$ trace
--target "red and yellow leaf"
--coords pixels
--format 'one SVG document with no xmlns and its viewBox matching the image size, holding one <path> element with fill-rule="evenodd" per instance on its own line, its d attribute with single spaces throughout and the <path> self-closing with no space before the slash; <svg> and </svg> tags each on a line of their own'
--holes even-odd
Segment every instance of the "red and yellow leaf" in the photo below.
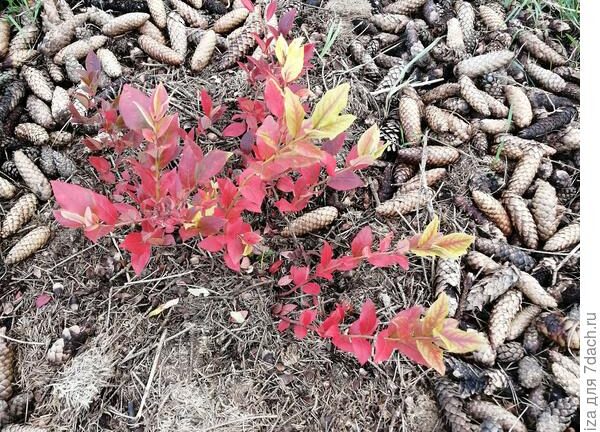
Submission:
<svg viewBox="0 0 600 432">
<path fill-rule="evenodd" d="M 443 330 L 444 324 L 449 312 L 449 305 L 447 293 L 441 293 L 433 304 L 429 308 L 425 314 L 422 323 L 422 334 L 425 336 L 433 336 L 435 332 L 439 332 Z"/>
<path fill-rule="evenodd" d="M 438 371 L 441 375 L 445 375 L 445 365 L 443 359 L 443 353 L 441 349 L 435 345 L 432 341 L 426 340 L 417 339 L 416 344 L 419 352 L 425 360 L 428 365 Z"/>
<path fill-rule="evenodd" d="M 432 246 L 432 250 L 436 255 L 444 258 L 455 259 L 465 254 L 474 240 L 473 236 L 463 233 L 453 233 L 444 236 L 435 242 L 436 243 Z"/>
<path fill-rule="evenodd" d="M 304 48 L 302 44 L 302 38 L 295 38 L 287 47 L 285 61 L 281 71 L 282 78 L 288 83 L 294 81 L 301 74 L 304 64 Z"/>
<path fill-rule="evenodd" d="M 466 353 L 478 350 L 485 345 L 485 338 L 479 333 L 472 330 L 464 331 L 458 328 L 456 320 L 447 320 L 447 323 L 439 333 L 435 335 L 439 340 L 438 344 L 448 351 L 455 353 Z"/>
<path fill-rule="evenodd" d="M 349 84 L 345 83 L 333 89 L 329 90 L 317 104 L 315 107 L 311 118 L 312 128 L 315 131 L 321 132 L 320 136 L 314 136 L 317 138 L 333 138 L 348 128 L 355 118 L 351 115 L 340 116 L 341 111 L 346 107 L 348 102 Z"/>
<path fill-rule="evenodd" d="M 286 87 L 284 99 L 285 99 L 285 115 L 287 128 L 292 138 L 297 137 L 302 127 L 302 123 L 304 119 L 305 112 L 300 101 L 299 97 Z"/>
<path fill-rule="evenodd" d="M 385 145 L 382 145 L 380 139 L 380 132 L 378 126 L 374 123 L 368 130 L 363 133 L 358 142 L 357 147 L 357 151 L 359 156 L 368 156 L 376 159 L 382 155 L 385 150 Z"/>
</svg>

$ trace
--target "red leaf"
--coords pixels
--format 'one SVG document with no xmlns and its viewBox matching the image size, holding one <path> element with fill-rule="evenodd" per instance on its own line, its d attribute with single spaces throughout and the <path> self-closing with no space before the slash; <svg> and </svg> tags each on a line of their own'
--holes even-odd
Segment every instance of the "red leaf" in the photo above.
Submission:
<svg viewBox="0 0 600 432">
<path fill-rule="evenodd" d="M 331 140 L 324 141 L 321 145 L 323 150 L 330 154 L 334 156 L 340 151 L 343 146 L 346 135 L 345 131 Z"/>
<path fill-rule="evenodd" d="M 292 283 L 293 281 L 292 276 L 290 275 L 284 275 L 279 279 L 277 284 L 281 287 L 286 286 Z"/>
<path fill-rule="evenodd" d="M 295 9 L 291 9 L 284 13 L 281 17 L 278 24 L 278 29 L 283 35 L 287 35 L 290 31 L 293 25 L 297 12 Z"/>
<path fill-rule="evenodd" d="M 368 256 L 371 250 L 372 244 L 372 229 L 368 226 L 364 226 L 361 230 L 355 237 L 351 243 L 351 247 L 352 255 L 356 257 Z"/>
<path fill-rule="evenodd" d="M 89 51 L 86 57 L 85 63 L 85 67 L 87 72 L 100 72 L 101 70 L 101 65 L 99 60 L 97 56 L 93 51 Z"/>
<path fill-rule="evenodd" d="M 321 324 L 318 328 L 317 332 L 321 337 L 326 338 L 331 338 L 340 333 L 339 328 L 339 324 L 343 321 L 345 313 L 345 308 L 341 305 L 337 304 L 335 310 L 330 313 L 330 314 Z"/>
<path fill-rule="evenodd" d="M 277 8 L 277 2 L 276 0 L 272 0 L 269 4 L 266 10 L 266 16 L 265 14 L 266 21 L 269 21 L 273 16 Z"/>
<path fill-rule="evenodd" d="M 270 274 L 274 274 L 279 271 L 279 270 L 283 264 L 283 260 L 282 259 L 278 259 L 270 266 L 268 270 Z"/>
<path fill-rule="evenodd" d="M 320 294 L 321 290 L 321 288 L 319 284 L 314 282 L 309 282 L 302 286 L 302 291 L 304 294 L 316 296 Z"/>
<path fill-rule="evenodd" d="M 119 98 L 119 110 L 127 127 L 135 131 L 140 131 L 146 128 L 151 128 L 152 122 L 149 112 L 150 106 L 150 98 L 141 91 L 127 84 L 123 88 L 122 92 Z"/>
<path fill-rule="evenodd" d="M 238 137 L 242 135 L 246 132 L 246 124 L 243 122 L 233 122 L 224 129 L 222 133 L 224 137 Z"/>
<path fill-rule="evenodd" d="M 197 168 L 198 173 L 197 182 L 200 184 L 204 184 L 213 177 L 223 170 L 225 164 L 231 155 L 231 153 L 220 150 L 212 150 L 202 159 Z"/>
<path fill-rule="evenodd" d="M 307 335 L 308 327 L 315 319 L 317 315 L 317 310 L 305 310 L 302 311 L 298 320 L 298 324 L 294 325 L 294 332 L 295 336 L 299 339 L 303 339 Z"/>
<path fill-rule="evenodd" d="M 291 266 L 290 272 L 292 279 L 295 285 L 299 287 L 305 284 L 308 280 L 309 275 L 309 271 L 310 271 L 308 267 L 301 267 Z"/>
<path fill-rule="evenodd" d="M 36 308 L 40 309 L 42 308 L 52 300 L 51 296 L 45 293 L 42 293 L 35 298 L 35 304 Z"/>
<path fill-rule="evenodd" d="M 198 246 L 203 249 L 209 252 L 217 252 L 223 249 L 225 245 L 225 239 L 221 236 L 209 236 L 199 242 Z"/>
<path fill-rule="evenodd" d="M 251 0 L 241 0 L 241 2 L 250 12 L 254 12 L 254 6 Z"/>
<path fill-rule="evenodd" d="M 375 305 L 369 298 L 363 305 L 361 309 L 361 313 L 358 320 L 351 325 L 349 330 L 349 334 L 352 335 L 371 336 L 375 332 L 378 322 Z"/>
<path fill-rule="evenodd" d="M 134 232 L 127 235 L 124 240 L 120 245 L 121 248 L 130 252 L 132 265 L 136 275 L 140 275 L 146 266 L 150 259 L 151 253 L 151 245 L 143 241 L 142 233 L 138 232 Z"/>
<path fill-rule="evenodd" d="M 382 253 L 373 253 L 368 256 L 367 261 L 375 267 L 383 268 L 388 267 L 394 265 L 398 265 L 405 270 L 409 269 L 408 268 L 409 264 L 407 257 L 402 255 Z"/>
<path fill-rule="evenodd" d="M 109 161 L 102 157 L 98 156 L 89 156 L 88 161 L 93 168 L 97 171 L 100 178 L 104 181 L 110 184 L 115 183 L 116 179 L 114 173 L 111 172 L 111 165 Z"/>
<path fill-rule="evenodd" d="M 283 332 L 289 328 L 291 323 L 290 322 L 290 321 L 286 319 L 287 320 L 281 320 L 279 323 L 277 328 L 279 332 Z"/>
<path fill-rule="evenodd" d="M 352 340 L 352 348 L 353 352 L 357 359 L 360 364 L 363 365 L 370 359 L 372 350 L 370 341 L 366 339 L 361 339 L 354 337 Z"/>
<path fill-rule="evenodd" d="M 200 96 L 201 104 L 204 114 L 210 117 L 212 112 L 212 107 L 213 105 L 211 97 L 205 89 L 202 89 Z"/>
<path fill-rule="evenodd" d="M 327 185 L 333 189 L 340 191 L 345 191 L 354 189 L 359 187 L 363 187 L 364 184 L 360 177 L 355 173 L 349 170 L 345 170 L 339 172 L 328 178 Z"/>
<path fill-rule="evenodd" d="M 265 102 L 267 107 L 272 114 L 279 118 L 283 117 L 284 111 L 284 97 L 280 88 L 277 83 L 273 79 L 269 79 L 265 85 L 264 96 Z"/>
</svg>

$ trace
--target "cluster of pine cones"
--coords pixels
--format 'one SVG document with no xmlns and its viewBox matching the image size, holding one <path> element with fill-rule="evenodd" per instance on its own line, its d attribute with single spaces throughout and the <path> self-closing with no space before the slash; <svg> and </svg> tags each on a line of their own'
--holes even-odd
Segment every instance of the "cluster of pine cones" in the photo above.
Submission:
<svg viewBox="0 0 600 432">
<path fill-rule="evenodd" d="M 439 259 L 435 264 L 435 293 L 447 292 L 451 300 L 451 313 L 465 325 L 486 332 L 489 338 L 487 348 L 468 357 L 447 359 L 448 376 L 433 381 L 434 391 L 449 429 L 453 432 L 480 431 L 516 431 L 561 432 L 578 427 L 579 392 L 579 222 L 579 74 L 572 49 L 566 44 L 569 25 L 544 13 L 538 26 L 527 12 L 504 6 L 506 2 L 449 0 L 399 0 L 394 2 L 373 0 L 371 18 L 354 21 L 357 38 L 349 44 L 349 51 L 376 98 L 393 98 L 393 114 L 381 122 L 382 137 L 388 144 L 387 162 L 380 184 L 377 214 L 391 219 L 426 208 L 436 193 L 445 193 L 443 183 L 455 163 L 471 163 L 467 192 L 452 196 L 456 210 L 469 217 L 478 236 L 473 249 L 461 262 Z M 418 169 L 423 162 L 426 168 L 423 176 Z"/>
</svg>

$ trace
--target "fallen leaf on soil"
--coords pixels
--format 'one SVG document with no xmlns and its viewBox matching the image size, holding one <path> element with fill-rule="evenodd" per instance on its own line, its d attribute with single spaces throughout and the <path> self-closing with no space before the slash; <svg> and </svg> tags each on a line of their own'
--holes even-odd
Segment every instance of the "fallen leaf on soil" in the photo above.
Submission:
<svg viewBox="0 0 600 432">
<path fill-rule="evenodd" d="M 248 315 L 248 311 L 243 310 L 245 311 L 231 311 L 230 314 L 230 321 L 239 324 L 243 324 L 245 321 Z"/>
<path fill-rule="evenodd" d="M 149 311 L 148 318 L 156 316 L 160 314 L 166 310 L 178 304 L 179 302 L 179 298 L 175 298 L 175 299 L 170 300 L 162 304 L 150 312 Z"/>
</svg>

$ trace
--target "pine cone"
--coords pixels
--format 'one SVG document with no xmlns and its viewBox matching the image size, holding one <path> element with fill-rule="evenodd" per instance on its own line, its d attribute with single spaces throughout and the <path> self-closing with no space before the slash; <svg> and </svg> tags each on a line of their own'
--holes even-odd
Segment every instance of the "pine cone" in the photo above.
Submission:
<svg viewBox="0 0 600 432">
<path fill-rule="evenodd" d="M 369 44 L 366 48 L 367 52 L 372 56 L 376 65 L 383 68 L 390 69 L 396 66 L 406 67 L 407 63 L 404 59 L 382 53 L 376 54 L 372 54 L 370 47 L 373 47 Z"/>
<path fill-rule="evenodd" d="M 68 93 L 63 87 L 57 86 L 54 90 L 53 97 L 51 105 L 51 109 L 52 115 L 55 121 L 60 125 L 64 124 L 65 122 L 69 120 L 71 114 L 69 110 L 70 100 Z"/>
<path fill-rule="evenodd" d="M 492 302 L 504 294 L 515 285 L 519 277 L 519 271 L 513 266 L 501 267 L 492 274 L 481 279 L 477 284 L 473 285 L 467 296 L 467 301 L 465 306 L 465 310 L 482 310 L 485 305 Z"/>
<path fill-rule="evenodd" d="M 538 330 L 536 324 L 532 323 L 525 331 L 523 335 L 523 346 L 526 352 L 533 354 L 537 353 L 540 349 L 543 343 L 542 336 Z"/>
<path fill-rule="evenodd" d="M 254 37 L 254 34 L 262 35 L 263 29 L 261 22 L 257 18 L 250 14 L 246 21 L 247 23 L 245 26 L 240 28 L 240 33 L 234 38 L 230 42 L 228 50 L 222 57 L 217 65 L 217 69 L 220 71 L 227 69 L 235 65 L 250 51 L 256 46 L 256 41 Z"/>
<path fill-rule="evenodd" d="M 4 173 L 12 180 L 16 180 L 20 179 L 20 176 L 13 161 L 9 160 L 4 162 L 3 162 L 0 169 Z"/>
<path fill-rule="evenodd" d="M 375 211 L 377 215 L 387 217 L 395 217 L 413 212 L 425 207 L 434 194 L 430 189 L 423 191 L 415 191 L 394 197 L 394 198 L 383 203 L 376 207 Z"/>
<path fill-rule="evenodd" d="M 45 129 L 53 129 L 56 125 L 52 115 L 50 107 L 40 99 L 33 95 L 28 95 L 26 103 L 26 109 L 33 121 L 40 126 Z"/>
<path fill-rule="evenodd" d="M 141 35 L 145 35 L 150 37 L 160 44 L 162 45 L 166 45 L 167 41 L 159 28 L 155 26 L 152 22 L 148 20 L 140 27 L 139 27 L 138 31 Z M 188 30 L 192 31 L 195 29 L 189 29 L 185 31 L 187 34 Z M 194 30 L 200 30 L 199 28 Z M 188 37 L 189 39 L 189 32 Z"/>
<path fill-rule="evenodd" d="M 523 128 L 529 126 L 533 119 L 533 114 L 531 104 L 525 92 L 519 87 L 509 85 L 505 87 L 505 95 L 512 109 L 512 120 L 518 128 Z"/>
<path fill-rule="evenodd" d="M 71 56 L 67 56 L 64 60 L 64 64 L 67 77 L 72 84 L 77 84 L 81 82 L 81 75 L 84 71 L 84 68 L 80 62 L 76 58 Z"/>
<path fill-rule="evenodd" d="M 508 183 L 505 194 L 519 196 L 523 195 L 530 186 L 536 175 L 542 159 L 542 154 L 538 151 L 529 151 L 518 162 Z"/>
<path fill-rule="evenodd" d="M 32 49 L 22 50 L 10 51 L 4 62 L 0 64 L 0 66 L 6 67 L 19 68 L 26 64 L 28 62 L 35 56 L 37 52 Z"/>
<path fill-rule="evenodd" d="M 88 9 L 89 21 L 99 27 L 101 27 L 113 19 L 113 16 L 103 10 L 96 7 L 91 7 Z"/>
<path fill-rule="evenodd" d="M 425 108 L 425 116 L 429 125 L 433 131 L 440 133 L 451 132 L 464 141 L 467 141 L 471 135 L 471 130 L 470 125 L 458 117 L 433 105 L 430 105 Z"/>
<path fill-rule="evenodd" d="M 568 152 L 575 151 L 580 149 L 580 129 L 577 127 L 568 126 L 566 130 L 557 132 L 552 134 L 547 137 L 549 144 L 555 149 L 557 153 L 564 152 Z"/>
<path fill-rule="evenodd" d="M 50 228 L 43 226 L 34 229 L 27 234 L 12 247 L 6 256 L 4 261 L 6 265 L 11 265 L 17 263 L 26 259 L 43 247 L 49 239 L 51 234 Z"/>
<path fill-rule="evenodd" d="M 535 423 L 536 420 L 543 411 L 547 409 L 548 403 L 546 397 L 546 387 L 542 385 L 530 391 L 528 399 L 529 401 L 529 406 L 527 412 L 528 417 L 532 419 L 532 423 Z"/>
<path fill-rule="evenodd" d="M 15 80 L 5 87 L 4 87 L 2 95 L 0 98 L 0 121 L 4 121 L 8 116 L 20 103 L 25 97 L 26 93 L 25 82 L 20 80 Z"/>
<path fill-rule="evenodd" d="M 526 426 L 515 416 L 504 408 L 494 403 L 482 401 L 477 401 L 473 401 L 467 402 L 466 409 L 468 413 L 478 420 L 484 420 L 489 419 L 494 421 L 501 425 L 506 431 L 510 430 L 514 432 L 527 432 Z"/>
<path fill-rule="evenodd" d="M 85 58 L 90 51 L 95 51 L 103 46 L 107 42 L 108 37 L 99 35 L 101 36 L 93 36 L 88 39 L 76 41 L 62 49 L 54 56 L 54 63 L 61 65 L 64 65 L 66 57 L 72 57 L 78 60 Z"/>
<path fill-rule="evenodd" d="M 488 105 L 491 115 L 497 118 L 504 118 L 508 117 L 509 112 L 509 108 L 505 106 L 502 102 L 485 92 L 481 92 Z"/>
<path fill-rule="evenodd" d="M 27 415 L 33 411 L 34 401 L 34 395 L 30 392 L 26 392 L 17 395 L 11 398 L 8 404 L 8 411 L 9 415 L 13 421 L 17 422 L 21 422 L 25 420 Z"/>
<path fill-rule="evenodd" d="M 28 66 L 24 66 L 21 72 L 24 79 L 28 86 L 34 94 L 44 101 L 51 102 L 54 85 L 46 76 L 43 72 Z"/>
<path fill-rule="evenodd" d="M 522 386 L 529 389 L 532 389 L 541 385 L 544 375 L 544 373 L 541 366 L 535 358 L 530 356 L 527 356 L 520 360 L 519 365 L 518 371 L 519 381 Z"/>
<path fill-rule="evenodd" d="M 475 251 L 470 251 L 465 258 L 467 265 L 472 269 L 477 271 L 481 271 L 485 274 L 490 274 L 502 267 L 497 263 L 493 260 L 487 256 L 479 252 Z"/>
<path fill-rule="evenodd" d="M 501 363 L 509 363 L 519 361 L 525 355 L 525 351 L 521 343 L 517 342 L 509 342 L 505 343 L 498 347 L 496 360 Z"/>
<path fill-rule="evenodd" d="M 503 198 L 503 202 L 509 214 L 515 228 L 527 248 L 533 249 L 537 248 L 539 239 L 538 238 L 536 226 L 532 216 L 524 200 L 517 195 L 506 193 Z"/>
<path fill-rule="evenodd" d="M 511 324 L 507 340 L 514 340 L 521 336 L 533 322 L 540 313 L 541 311 L 541 307 L 537 305 L 531 305 L 522 309 L 515 317 Z"/>
<path fill-rule="evenodd" d="M 568 427 L 578 410 L 580 405 L 579 398 L 573 397 L 565 397 L 548 404 L 544 412 L 539 415 L 536 424 L 536 431 L 541 432 L 556 432 L 573 431 L 574 429 Z"/>
<path fill-rule="evenodd" d="M 566 83 L 564 79 L 557 74 L 547 69 L 541 67 L 531 61 L 527 61 L 524 65 L 525 71 L 528 75 L 531 78 L 543 88 L 553 92 L 559 93 L 565 89 Z"/>
<path fill-rule="evenodd" d="M 451 18 L 446 22 L 447 28 L 447 32 L 446 43 L 448 47 L 458 56 L 464 56 L 464 53 L 466 53 L 466 46 L 464 41 L 464 37 L 460 23 L 457 18 Z"/>
<path fill-rule="evenodd" d="M 394 119 L 387 119 L 383 124 L 380 129 L 380 138 L 383 143 L 387 145 L 386 149 L 386 153 L 391 151 L 395 156 L 395 154 L 399 148 L 401 135 L 402 131 L 401 126 L 399 121 Z M 407 164 L 403 166 L 409 167 Z M 403 183 L 406 179 L 402 181 Z"/>
<path fill-rule="evenodd" d="M 424 104 L 428 104 L 451 97 L 460 95 L 460 85 L 457 83 L 445 83 L 426 92 L 421 98 Z"/>
<path fill-rule="evenodd" d="M 447 294 L 449 298 L 449 316 L 454 316 L 457 309 L 460 296 L 460 278 L 461 280 L 460 264 L 459 260 L 439 258 L 436 263 L 436 270 L 433 284 L 435 288 L 435 295 L 438 296 L 443 292 Z"/>
<path fill-rule="evenodd" d="M 80 26 L 85 23 L 89 15 L 87 12 L 76 16 L 63 22 L 60 22 L 46 32 L 43 39 L 38 48 L 44 55 L 49 56 L 55 55 L 59 50 L 69 45 L 76 35 L 76 29 Z"/>
<path fill-rule="evenodd" d="M 555 382 L 567 392 L 567 394 L 578 397 L 580 396 L 580 380 L 578 376 L 572 373 L 564 367 L 559 363 L 556 362 L 551 364 L 551 369 L 553 377 Z"/>
<path fill-rule="evenodd" d="M 565 107 L 539 120 L 527 128 L 522 130 L 518 134 L 519 137 L 527 139 L 531 139 L 543 136 L 555 130 L 557 130 L 570 123 L 577 114 L 577 109 L 573 107 Z"/>
<path fill-rule="evenodd" d="M 453 113 L 457 113 L 464 116 L 468 115 L 471 111 L 471 107 L 467 101 L 462 98 L 454 97 L 455 98 L 450 98 L 440 102 L 440 107 L 449 111 Z"/>
<path fill-rule="evenodd" d="M 454 76 L 468 75 L 471 78 L 489 73 L 507 66 L 512 60 L 515 54 L 511 51 L 503 50 L 477 56 L 463 60 L 456 65 L 454 69 Z"/>
<path fill-rule="evenodd" d="M 580 373 L 580 368 L 579 361 L 573 357 L 569 357 L 558 352 L 559 351 L 551 350 L 548 353 L 548 355 L 550 360 L 555 363 L 559 363 L 563 368 L 577 377 L 579 377 Z"/>
<path fill-rule="evenodd" d="M 319 230 L 328 226 L 338 217 L 339 211 L 334 207 L 330 206 L 328 207 L 324 207 L 314 210 L 303 215 L 290 223 L 290 226 L 283 229 L 281 234 L 286 237 L 289 237 L 293 235 L 300 236 Z"/>
<path fill-rule="evenodd" d="M 548 183 L 544 181 L 538 180 L 535 194 L 531 202 L 531 212 L 537 225 L 537 228 L 540 240 L 544 241 L 550 238 L 555 233 L 557 225 L 556 221 L 558 217 L 558 200 L 556 194 L 556 190 Z"/>
<path fill-rule="evenodd" d="M 422 158 L 422 152 L 425 151 L 425 163 L 429 166 L 443 166 L 451 164 L 458 160 L 461 154 L 455 149 L 451 147 L 437 146 L 427 146 L 424 150 L 420 148 L 410 148 L 400 149 L 398 152 L 398 159 L 403 162 L 419 165 Z"/>
<path fill-rule="evenodd" d="M 83 328 L 77 325 L 72 326 L 64 329 L 60 338 L 57 339 L 50 348 L 47 354 L 47 359 L 50 363 L 57 364 L 61 364 L 73 357 L 76 352 L 85 341 L 89 335 L 89 330 L 83 326 Z"/>
<path fill-rule="evenodd" d="M 49 140 L 50 145 L 54 147 L 61 147 L 66 146 L 72 143 L 74 138 L 72 133 L 65 131 L 54 131 L 49 134 L 50 139 Z"/>
<path fill-rule="evenodd" d="M 579 85 L 571 83 L 567 83 L 565 87 L 561 93 L 564 97 L 570 98 L 578 102 L 580 101 L 580 92 L 581 90 Z"/>
<path fill-rule="evenodd" d="M 485 371 L 485 373 L 488 379 L 488 382 L 483 392 L 487 395 L 501 394 L 505 394 L 509 392 L 513 386 L 511 378 L 501 369 L 493 369 Z"/>
<path fill-rule="evenodd" d="M 48 181 L 44 175 L 39 169 L 21 150 L 13 152 L 13 158 L 20 175 L 25 183 L 38 198 L 44 201 L 48 200 L 52 195 L 52 190 Z"/>
<path fill-rule="evenodd" d="M 494 145 L 491 150 L 494 154 L 500 150 L 500 154 L 510 159 L 520 159 L 529 153 L 540 153 L 545 157 L 551 156 L 556 153 L 555 149 L 547 145 L 532 140 L 528 140 L 507 134 L 499 134 L 494 139 Z"/>
<path fill-rule="evenodd" d="M 114 18 L 102 27 L 102 33 L 108 36 L 117 36 L 137 29 L 146 22 L 150 18 L 149 14 L 141 12 L 133 12 L 131 13 L 126 13 L 115 18 Z"/>
<path fill-rule="evenodd" d="M 400 97 L 399 106 L 399 118 L 404 134 L 404 141 L 409 144 L 417 144 L 421 142 L 422 135 L 421 122 L 421 112 L 418 102 L 412 98 L 406 96 Z"/>
<path fill-rule="evenodd" d="M 456 357 L 448 356 L 443 359 L 446 366 L 447 375 L 459 381 L 458 391 L 459 390 L 458 396 L 465 398 L 482 393 L 486 387 L 488 380 L 487 374 L 480 368 L 474 365 L 466 363 L 466 362 Z"/>
<path fill-rule="evenodd" d="M 517 34 L 517 38 L 520 44 L 524 45 L 524 48 L 532 54 L 535 58 L 552 64 L 555 66 L 560 66 L 567 63 L 567 59 L 542 41 L 530 31 L 520 28 Z"/>
<path fill-rule="evenodd" d="M 71 177 L 77 170 L 77 168 L 73 160 L 64 154 L 55 150 L 52 150 L 52 158 L 57 172 L 60 177 L 65 178 Z"/>
<path fill-rule="evenodd" d="M 0 21 L 0 60 L 6 56 L 8 52 L 10 40 L 10 25 L 7 19 L 3 17 Z"/>
<path fill-rule="evenodd" d="M 410 179 L 415 175 L 417 170 L 415 166 L 402 163 L 400 163 L 395 166 L 394 173 L 394 182 L 396 185 L 400 185 L 404 183 Z"/>
<path fill-rule="evenodd" d="M 485 25 L 489 31 L 503 31 L 507 29 L 507 26 L 502 16 L 497 13 L 491 8 L 485 5 L 481 5 L 479 8 L 479 13 L 482 20 Z"/>
<path fill-rule="evenodd" d="M 200 40 L 196 48 L 191 60 L 191 67 L 194 72 L 198 72 L 207 66 L 213 54 L 216 44 L 216 35 L 214 31 L 208 29 L 205 33 Z"/>
<path fill-rule="evenodd" d="M 45 129 L 41 126 L 37 124 L 33 123 L 24 123 L 17 125 L 14 132 L 16 137 L 20 140 L 34 145 L 39 146 L 46 144 L 49 140 L 49 136 Z"/>
<path fill-rule="evenodd" d="M 154 59 L 162 63 L 173 65 L 179 65 L 183 63 L 185 59 L 181 54 L 166 46 L 160 44 L 150 36 L 142 35 L 138 39 L 138 43 L 141 49 Z"/>
<path fill-rule="evenodd" d="M 461 91 L 461 95 L 469 104 L 475 111 L 487 117 L 491 115 L 490 109 L 485 96 L 484 97 L 485 93 L 478 89 L 473 81 L 468 76 L 464 75 L 459 78 L 458 82 L 459 82 Z"/>
<path fill-rule="evenodd" d="M 485 343 L 479 350 L 472 353 L 473 359 L 476 362 L 485 366 L 493 366 L 496 361 L 496 355 L 497 357 L 496 351 L 489 342 L 488 337 L 484 338 Z"/>
<path fill-rule="evenodd" d="M 228 33 L 242 25 L 248 16 L 250 12 L 245 8 L 239 8 L 231 11 L 220 17 L 213 25 L 212 29 L 217 33 Z"/>
<path fill-rule="evenodd" d="M 436 168 L 428 170 L 424 172 L 425 179 L 425 183 L 428 188 L 432 188 L 438 184 L 447 174 L 447 170 L 444 168 Z M 421 188 L 421 175 L 419 174 L 409 180 L 400 187 L 397 193 L 399 195 L 405 194 L 405 193 L 417 190 Z"/>
<path fill-rule="evenodd" d="M 524 271 L 529 271 L 534 267 L 536 262 L 530 255 L 519 249 L 513 247 L 501 241 L 495 240 L 490 240 L 481 238 L 477 238 L 475 242 L 476 248 L 488 256 L 495 256 L 500 262 L 508 261 L 515 265 L 518 268 Z"/>
<path fill-rule="evenodd" d="M 178 13 L 173 11 L 169 13 L 167 20 L 167 26 L 170 42 L 171 48 L 185 58 L 187 53 L 188 45 L 187 34 L 185 25 L 184 21 Z"/>
<path fill-rule="evenodd" d="M 480 432 L 501 432 L 504 430 L 503 429 L 500 424 L 495 421 L 490 419 L 485 419 L 480 425 Z"/>
<path fill-rule="evenodd" d="M 15 186 L 7 180 L 1 177 L 0 178 L 0 198 L 5 199 L 9 199 L 13 198 L 16 193 L 17 190 Z"/>
<path fill-rule="evenodd" d="M 492 222 L 498 226 L 505 236 L 510 236 L 512 232 L 512 225 L 508 214 L 500 202 L 491 195 L 480 191 L 474 190 L 472 193 L 473 200 L 477 206 Z"/>
<path fill-rule="evenodd" d="M 149 11 L 153 21 L 158 27 L 164 29 L 167 24 L 167 15 L 165 6 L 163 0 L 147 0 L 148 6 Z"/>
<path fill-rule="evenodd" d="M 536 324 L 538 329 L 542 334 L 562 347 L 567 347 L 573 349 L 579 349 L 580 345 L 580 325 L 579 321 L 564 316 L 558 312 L 552 313 L 542 313 L 538 318 Z"/>
<path fill-rule="evenodd" d="M 186 22 L 190 26 L 204 29 L 208 28 L 208 19 L 200 12 L 196 9 L 188 5 L 180 0 L 170 0 L 170 3 Z"/>
<path fill-rule="evenodd" d="M 26 194 L 19 199 L 8 212 L 2 224 L 2 228 L 0 232 L 0 237 L 6 238 L 19 230 L 23 225 L 29 221 L 35 212 L 37 205 L 37 199 L 34 194 Z"/>
<path fill-rule="evenodd" d="M 472 52 L 477 43 L 477 38 L 475 30 L 475 11 L 472 5 L 467 2 L 458 0 L 455 4 L 456 15 L 462 31 L 463 37 L 467 52 Z"/>
<path fill-rule="evenodd" d="M 493 135 L 506 133 L 512 131 L 512 123 L 505 119 L 482 119 L 473 122 L 474 127 L 483 132 L 487 134 Z"/>
<path fill-rule="evenodd" d="M 98 49 L 96 53 L 102 67 L 102 70 L 111 78 L 117 78 L 121 76 L 123 72 L 122 67 L 117 58 L 115 54 L 111 51 L 107 49 Z M 185 29 L 184 31 L 184 39 L 185 37 Z"/>
<path fill-rule="evenodd" d="M 13 424 L 5 426 L 3 429 L 2 428 L 3 432 L 49 432 L 49 430 L 47 429 L 42 428 L 28 425 L 24 425 Z"/>
<path fill-rule="evenodd" d="M 203 6 L 209 13 L 217 15 L 224 15 L 227 11 L 227 9 L 225 5 L 219 0 L 203 0 Z"/>
<path fill-rule="evenodd" d="M 387 13 L 400 14 L 409 14 L 415 12 L 421 8 L 426 2 L 426 0 L 398 0 L 386 6 L 383 10 Z"/>
<path fill-rule="evenodd" d="M 580 223 L 574 223 L 563 228 L 557 232 L 550 238 L 548 239 L 542 250 L 554 252 L 565 250 L 579 243 L 580 239 Z"/>
<path fill-rule="evenodd" d="M 439 378 L 434 383 L 434 391 L 438 404 L 451 431 L 452 432 L 474 432 L 477 426 L 473 425 L 463 409 L 463 402 L 458 396 L 459 390 L 457 385 L 445 378 Z"/>
<path fill-rule="evenodd" d="M 6 328 L 2 327 L 0 330 L 0 400 L 7 401 L 10 399 L 13 393 L 14 371 L 14 353 L 12 349 L 8 344 L 6 339 L 2 336 L 6 336 Z"/>
<path fill-rule="evenodd" d="M 58 174 L 58 173 L 53 157 L 53 150 L 47 146 L 43 146 L 41 152 L 40 158 L 38 162 L 38 166 L 45 175 L 51 178 L 55 178 Z"/>
<path fill-rule="evenodd" d="M 27 50 L 31 49 L 37 40 L 39 35 L 40 31 L 36 23 L 31 23 L 23 26 L 19 29 L 17 33 L 10 42 L 9 49 L 9 53 L 22 50 Z"/>
<path fill-rule="evenodd" d="M 492 309 L 489 319 L 489 336 L 492 347 L 496 349 L 499 346 L 503 344 L 507 337 L 510 329 L 510 325 L 520 308 L 522 299 L 522 295 L 520 291 L 513 289 L 511 289 L 504 294 L 497 302 Z"/>
</svg>

